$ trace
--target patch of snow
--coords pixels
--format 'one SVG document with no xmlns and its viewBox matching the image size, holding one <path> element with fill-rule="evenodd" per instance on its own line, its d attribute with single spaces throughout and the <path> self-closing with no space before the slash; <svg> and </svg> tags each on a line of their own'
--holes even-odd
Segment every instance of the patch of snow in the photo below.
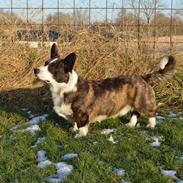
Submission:
<svg viewBox="0 0 183 183">
<path fill-rule="evenodd" d="M 22 125 L 18 124 L 17 125 L 9 129 L 12 131 L 17 129 Z"/>
<path fill-rule="evenodd" d="M 25 131 L 29 132 L 34 135 L 36 131 L 40 131 L 41 130 L 39 126 L 38 125 L 34 125 L 30 127 L 29 127 L 24 130 L 21 131 Z"/>
<path fill-rule="evenodd" d="M 125 172 L 125 170 L 123 169 L 121 169 L 114 167 L 113 166 L 112 171 L 119 176 L 124 176 Z"/>
<path fill-rule="evenodd" d="M 173 179 L 178 180 L 178 179 L 175 175 L 177 172 L 174 170 L 165 170 L 161 169 L 161 174 L 163 174 L 163 175 L 171 177 Z"/>
<path fill-rule="evenodd" d="M 147 130 L 143 130 L 142 129 L 141 134 L 146 134 L 144 135 L 148 134 L 148 131 Z"/>
<path fill-rule="evenodd" d="M 34 118 L 36 116 L 32 114 L 28 116 L 30 117 L 28 118 Z"/>
<path fill-rule="evenodd" d="M 31 111 L 27 111 L 27 114 L 31 115 L 33 113 Z"/>
<path fill-rule="evenodd" d="M 61 179 L 60 179 L 58 174 L 56 174 L 54 175 L 48 176 L 46 179 L 48 183 L 59 183 L 63 180 Z"/>
<path fill-rule="evenodd" d="M 151 137 L 152 141 L 153 140 L 155 141 L 149 144 L 154 147 L 159 147 L 161 143 L 159 141 L 161 137 Z"/>
<path fill-rule="evenodd" d="M 43 138 L 38 138 L 34 145 L 30 147 L 32 147 L 33 148 L 37 146 L 37 145 L 42 143 L 45 139 L 45 137 L 41 137 Z"/>
<path fill-rule="evenodd" d="M 43 161 L 47 160 L 46 153 L 44 150 L 41 150 L 37 152 L 38 160 L 39 161 Z"/>
<path fill-rule="evenodd" d="M 57 174 L 53 175 L 47 177 L 47 182 L 52 183 L 57 183 L 63 181 L 73 170 L 73 166 L 68 164 L 64 162 L 60 162 L 56 164 L 57 172 Z"/>
<path fill-rule="evenodd" d="M 171 117 L 176 117 L 176 114 L 174 112 L 170 111 L 169 112 L 168 116 Z"/>
<path fill-rule="evenodd" d="M 24 111 L 28 111 L 28 108 L 23 108 L 20 110 Z"/>
<path fill-rule="evenodd" d="M 78 135 L 77 133 L 74 137 L 75 139 L 79 139 L 83 137 L 84 137 L 84 136 L 78 133 Z"/>
<path fill-rule="evenodd" d="M 174 120 L 183 120 L 183 117 L 177 117 L 175 118 L 171 118 Z"/>
<path fill-rule="evenodd" d="M 158 124 L 161 124 L 164 120 L 165 118 L 163 116 L 157 115 L 156 118 Z"/>
<path fill-rule="evenodd" d="M 28 123 L 28 124 L 32 125 L 36 125 L 43 121 L 47 119 L 48 115 L 49 114 L 43 114 L 43 115 L 32 118 Z"/>
<path fill-rule="evenodd" d="M 17 138 L 12 135 L 10 135 L 9 140 L 12 141 L 17 140 L 15 139 Z"/>
<path fill-rule="evenodd" d="M 126 181 L 123 179 L 122 178 L 121 183 L 128 183 L 128 181 Z"/>
<path fill-rule="evenodd" d="M 78 154 L 73 153 L 69 153 L 67 154 L 66 154 L 63 156 L 62 157 L 63 160 L 68 160 L 78 157 Z"/>
<path fill-rule="evenodd" d="M 43 160 L 45 161 L 40 161 L 37 166 L 39 166 L 37 167 L 42 169 L 52 164 L 54 164 L 49 160 Z"/>
<path fill-rule="evenodd" d="M 183 183 L 183 180 L 179 179 L 178 179 L 176 183 Z"/>
<path fill-rule="evenodd" d="M 115 131 L 114 127 L 113 129 L 103 129 L 101 132 L 101 134 L 107 135 Z"/>
<path fill-rule="evenodd" d="M 119 141 L 114 141 L 113 136 L 111 134 L 110 137 L 109 136 L 108 141 L 112 143 L 113 144 L 117 144 L 118 142 Z"/>
</svg>

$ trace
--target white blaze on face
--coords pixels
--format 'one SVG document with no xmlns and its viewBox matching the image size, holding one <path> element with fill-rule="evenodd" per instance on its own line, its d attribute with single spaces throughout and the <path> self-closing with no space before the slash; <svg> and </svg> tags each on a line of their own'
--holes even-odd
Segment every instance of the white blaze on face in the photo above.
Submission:
<svg viewBox="0 0 183 183">
<path fill-rule="evenodd" d="M 43 81 L 49 81 L 50 82 L 54 80 L 52 74 L 49 72 L 48 67 L 49 66 L 42 66 L 37 68 L 41 71 L 37 74 L 37 76 L 38 78 Z"/>
<path fill-rule="evenodd" d="M 39 70 L 40 68 L 40 71 L 37 75 L 37 76 L 40 80 L 47 81 L 51 82 L 54 81 L 52 74 L 50 73 L 48 69 L 48 65 L 50 64 L 58 60 L 58 58 L 56 58 L 52 60 L 49 62 L 49 64 L 45 66 L 38 67 Z"/>
</svg>

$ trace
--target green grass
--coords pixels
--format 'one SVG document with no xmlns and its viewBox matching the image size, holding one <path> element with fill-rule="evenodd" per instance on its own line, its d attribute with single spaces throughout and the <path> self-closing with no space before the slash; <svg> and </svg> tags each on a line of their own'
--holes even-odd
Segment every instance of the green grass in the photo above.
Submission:
<svg viewBox="0 0 183 183">
<path fill-rule="evenodd" d="M 80 139 L 75 139 L 73 134 L 68 131 L 68 124 L 50 110 L 49 119 L 40 124 L 41 131 L 32 136 L 29 132 L 23 132 L 19 130 L 12 131 L 9 129 L 17 124 L 23 124 L 21 128 L 26 128 L 25 122 L 29 120 L 27 113 L 13 107 L 0 107 L 0 183 L 17 182 L 25 183 L 26 182 L 46 182 L 46 177 L 56 172 L 55 166 L 51 165 L 43 169 L 38 169 L 37 152 L 40 150 L 45 150 L 47 154 L 48 159 L 53 162 L 58 162 L 63 161 L 62 156 L 67 153 L 78 153 L 78 157 L 68 161 L 68 163 L 74 166 L 74 171 L 63 181 L 69 183 L 113 183 L 121 182 L 122 179 L 133 183 L 172 183 L 176 181 L 161 174 L 160 167 L 164 169 L 172 169 L 177 171 L 177 177 L 183 180 L 183 162 L 177 158 L 183 155 L 183 121 L 179 120 L 174 120 L 168 117 L 167 113 L 164 109 L 160 109 L 159 113 L 165 117 L 165 121 L 161 124 L 157 125 L 156 129 L 150 130 L 145 128 L 146 118 L 140 118 L 141 127 L 133 129 L 125 126 L 123 122 L 127 122 L 128 117 L 124 117 L 120 119 L 113 119 L 104 121 L 100 123 L 96 123 L 91 126 L 88 136 Z M 105 135 L 101 134 L 101 130 L 105 128 L 115 128 L 116 130 L 112 133 L 114 140 L 119 143 L 113 144 L 107 140 L 110 135 Z M 160 147 L 153 147 L 149 145 L 152 136 L 162 136 Z M 121 177 L 117 176 L 112 170 L 113 167 L 125 169 L 125 175 Z M 36 141 L 38 137 L 45 137 L 45 141 L 34 148 L 31 147 Z M 12 141 L 10 137 L 16 137 Z M 182 112 L 179 116 L 183 116 Z"/>
</svg>

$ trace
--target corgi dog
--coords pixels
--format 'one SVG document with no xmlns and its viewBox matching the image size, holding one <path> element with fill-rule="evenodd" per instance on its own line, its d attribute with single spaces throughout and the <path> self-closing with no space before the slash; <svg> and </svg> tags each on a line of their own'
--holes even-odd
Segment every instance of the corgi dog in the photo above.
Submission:
<svg viewBox="0 0 183 183">
<path fill-rule="evenodd" d="M 41 66 L 34 69 L 34 73 L 37 78 L 45 82 L 50 86 L 55 112 L 60 116 L 73 123 L 72 131 L 78 131 L 77 137 L 87 136 L 89 125 L 99 120 L 99 122 L 108 118 L 115 118 L 120 117 L 130 112 L 132 113 L 130 121 L 126 124 L 130 127 L 135 127 L 139 116 L 143 113 L 144 115 L 148 117 L 148 123 L 147 127 L 154 128 L 156 124 L 156 113 L 157 107 L 155 97 L 155 93 L 152 86 L 165 81 L 174 75 L 176 62 L 174 56 L 165 56 L 160 59 L 159 64 L 159 70 L 148 74 L 136 76 L 136 75 L 128 77 L 126 76 L 121 76 L 98 80 L 85 80 L 78 76 L 78 74 L 73 69 L 76 59 L 76 53 L 71 53 L 63 59 L 59 55 L 57 45 L 53 44 L 51 48 L 51 57 L 46 61 L 44 66 Z"/>
</svg>

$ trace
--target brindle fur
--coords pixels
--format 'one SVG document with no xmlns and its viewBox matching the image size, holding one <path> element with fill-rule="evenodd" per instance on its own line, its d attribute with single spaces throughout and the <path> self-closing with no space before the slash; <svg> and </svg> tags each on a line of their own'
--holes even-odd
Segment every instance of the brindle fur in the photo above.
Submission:
<svg viewBox="0 0 183 183">
<path fill-rule="evenodd" d="M 156 104 L 155 95 L 154 91 L 152 87 L 168 78 L 172 77 L 175 71 L 175 60 L 173 56 L 169 56 L 167 63 L 164 68 L 152 73 L 141 76 L 134 76 L 130 77 L 122 76 L 100 80 L 84 80 L 79 77 L 76 84 L 76 90 L 69 92 L 63 94 L 63 101 L 65 106 L 71 106 L 72 113 L 72 117 L 73 121 L 77 123 L 78 128 L 84 127 L 88 124 L 94 122 L 98 116 L 103 116 L 110 117 L 119 116 L 119 112 L 126 107 L 130 107 L 127 111 L 132 110 L 134 115 L 138 117 L 142 112 L 150 119 L 155 117 L 157 107 Z M 76 56 L 74 53 L 69 54 L 65 59 L 60 59 L 56 46 L 57 45 L 53 45 L 51 51 L 51 59 L 46 62 L 45 65 L 48 65 L 48 70 L 53 76 L 53 77 L 57 83 L 66 83 L 69 79 L 69 73 L 71 73 L 75 62 Z M 56 59 L 54 62 L 50 60 Z"/>
<path fill-rule="evenodd" d="M 79 128 L 86 125 L 88 123 L 92 122 L 96 116 L 105 115 L 109 117 L 113 116 L 119 112 L 123 108 L 128 105 L 132 107 L 132 109 L 139 113 L 143 113 L 149 117 L 154 117 L 156 112 L 156 107 L 155 96 L 154 92 L 152 88 L 142 77 L 138 76 L 129 77 L 119 76 L 121 77 L 112 78 L 101 80 L 96 81 L 92 80 L 92 81 L 83 80 L 79 79 L 78 85 L 77 87 L 77 91 L 75 92 L 68 93 L 64 95 L 64 102 L 67 104 L 71 103 L 71 107 L 73 111 L 73 117 L 77 123 L 78 127 Z"/>
</svg>

